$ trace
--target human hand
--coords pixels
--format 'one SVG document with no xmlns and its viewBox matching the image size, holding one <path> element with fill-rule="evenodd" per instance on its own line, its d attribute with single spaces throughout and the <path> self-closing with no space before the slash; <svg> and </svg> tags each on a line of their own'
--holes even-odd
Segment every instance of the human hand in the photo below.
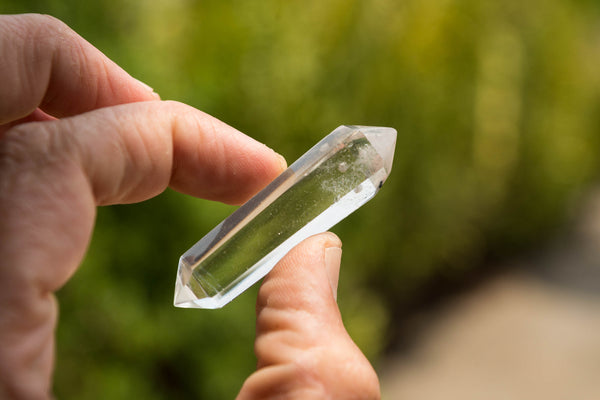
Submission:
<svg viewBox="0 0 600 400">
<path fill-rule="evenodd" d="M 50 398 L 57 305 L 53 295 L 70 277 L 81 262 L 90 239 L 97 205 L 139 202 L 161 193 L 167 186 L 198 197 L 238 204 L 250 197 L 282 171 L 285 162 L 270 149 L 208 115 L 180 103 L 159 101 L 153 91 L 134 79 L 59 21 L 43 15 L 0 16 L 0 344 L 0 398 Z M 283 397 L 375 398 L 379 391 L 375 373 L 344 330 L 333 295 L 339 267 L 340 241 L 329 233 L 307 239 L 280 262 L 264 282 L 259 294 L 256 348 L 259 370 L 245 382 L 240 399 Z"/>
<path fill-rule="evenodd" d="M 258 370 L 246 380 L 237 400 L 264 399 L 379 399 L 380 395 L 378 379 L 372 367 L 354 343 L 344 328 L 336 301 L 337 286 L 342 252 L 340 240 L 333 233 L 325 233 L 308 238 L 289 252 L 265 278 L 258 294 L 257 309 L 257 336 L 254 349 L 258 359 Z"/>
</svg>

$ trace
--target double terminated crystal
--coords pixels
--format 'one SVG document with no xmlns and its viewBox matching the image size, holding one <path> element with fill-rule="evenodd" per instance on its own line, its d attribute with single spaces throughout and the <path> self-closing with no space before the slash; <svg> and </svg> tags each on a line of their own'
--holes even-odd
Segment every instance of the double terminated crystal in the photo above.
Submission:
<svg viewBox="0 0 600 400">
<path fill-rule="evenodd" d="M 219 308 L 226 304 L 267 274 L 286 253 L 306 238 L 329 229 L 371 199 L 382 186 L 391 170 L 397 132 L 391 128 L 355 126 L 340 126 L 319 142 L 264 189 L 238 209 L 181 256 L 177 275 L 174 304 L 179 307 L 194 308 Z"/>
</svg>

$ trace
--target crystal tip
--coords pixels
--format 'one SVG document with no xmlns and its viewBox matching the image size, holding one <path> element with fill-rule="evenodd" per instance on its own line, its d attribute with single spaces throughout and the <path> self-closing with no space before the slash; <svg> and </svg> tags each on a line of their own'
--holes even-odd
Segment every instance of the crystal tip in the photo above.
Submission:
<svg viewBox="0 0 600 400">
<path fill-rule="evenodd" d="M 194 307 L 194 301 L 198 299 L 197 297 L 184 281 L 181 271 L 181 264 L 176 279 L 174 302 L 174 306 L 178 307 L 187 308 Z"/>
<path fill-rule="evenodd" d="M 221 308 L 228 300 L 219 295 L 211 297 L 206 294 L 199 285 L 195 285 L 195 291 L 189 286 L 190 279 L 194 279 L 192 276 L 192 271 L 189 265 L 181 259 L 179 265 L 175 286 L 174 305 L 175 307 L 184 308 L 189 308 L 212 309 Z"/>
<path fill-rule="evenodd" d="M 394 153 L 396 144 L 397 132 L 394 128 L 386 127 L 357 126 L 381 157 L 388 175 L 390 173 L 392 166 Z"/>
<path fill-rule="evenodd" d="M 179 262 L 175 286 L 174 306 L 184 308 L 195 308 L 197 307 L 196 303 L 199 299 L 197 295 L 189 286 L 189 282 L 192 276 L 192 271 L 189 265 L 182 258 Z"/>
</svg>

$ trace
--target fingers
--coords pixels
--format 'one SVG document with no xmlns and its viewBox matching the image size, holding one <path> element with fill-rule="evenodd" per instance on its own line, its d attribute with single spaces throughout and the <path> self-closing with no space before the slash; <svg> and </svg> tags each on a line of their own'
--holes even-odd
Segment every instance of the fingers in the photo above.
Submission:
<svg viewBox="0 0 600 400">
<path fill-rule="evenodd" d="M 40 123 L 22 124 L 7 132 L 2 142 L 5 162 L 11 162 L 19 170 L 12 175 L 22 175 L 29 168 L 31 173 L 40 173 L 39 165 L 56 164 L 82 170 L 90 185 L 98 205 L 137 202 L 151 197 L 161 192 L 170 184 L 177 190 L 203 198 L 231 203 L 242 203 L 282 172 L 285 166 L 281 157 L 267 147 L 210 116 L 188 106 L 174 102 L 143 102 L 101 109 L 74 117 Z"/>
<path fill-rule="evenodd" d="M 148 87 L 134 79 L 64 24 L 58 20 L 49 16 L 30 14 L 26 15 L 0 15 L 0 75 L 3 79 L 0 88 L 0 124 L 26 117 L 38 107 L 47 113 L 57 117 L 69 116 L 102 107 L 131 102 L 157 99 L 157 95 Z"/>
<path fill-rule="evenodd" d="M 377 376 L 367 360 L 348 335 L 343 325 L 335 299 L 341 254 L 341 243 L 335 235 L 327 233 L 309 238 L 294 249 L 270 272 L 261 287 L 257 304 L 257 335 L 255 350 L 258 360 L 258 369 L 245 383 L 237 399 L 302 398 L 341 398 L 376 399 L 380 396 Z"/>
<path fill-rule="evenodd" d="M 96 205 L 139 201 L 157 194 L 170 184 L 179 190 L 199 196 L 231 203 L 240 203 L 260 189 L 282 171 L 281 159 L 272 150 L 203 113 L 178 103 L 151 101 L 104 108 L 73 117 L 21 124 L 5 132 L 0 143 L 0 310 L 0 392 L 10 393 L 9 397 L 41 398 L 49 392 L 52 361 L 53 331 L 56 321 L 56 307 L 51 293 L 63 285 L 81 262 L 91 235 Z"/>
<path fill-rule="evenodd" d="M 22 124 L 6 132 L 0 143 L 0 236 L 0 259 L 14 259 L 7 273 L 28 273 L 43 291 L 54 291 L 64 283 L 81 260 L 91 229 L 96 205 L 137 202 L 157 195 L 170 184 L 176 189 L 199 197 L 231 203 L 242 203 L 283 171 L 282 158 L 270 149 L 217 120 L 193 108 L 174 102 L 142 102 L 100 109 L 81 115 L 60 120 Z M 54 259 L 56 268 L 44 268 L 45 258 Z M 17 265 L 28 265 L 26 269 L 20 270 Z M 21 236 L 11 232 L 25 232 Z"/>
</svg>

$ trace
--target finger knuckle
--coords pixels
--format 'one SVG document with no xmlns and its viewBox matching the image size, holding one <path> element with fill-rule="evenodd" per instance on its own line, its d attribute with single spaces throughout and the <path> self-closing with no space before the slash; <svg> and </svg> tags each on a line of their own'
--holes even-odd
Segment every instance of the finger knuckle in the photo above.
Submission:
<svg viewBox="0 0 600 400">
<path fill-rule="evenodd" d="M 24 175 L 28 175 L 24 172 L 30 170 L 33 165 L 31 155 L 28 151 L 28 134 L 20 127 L 16 127 L 10 129 L 4 133 L 0 142 L 0 197 L 11 193 L 18 181 L 22 180 Z"/>
<path fill-rule="evenodd" d="M 30 167 L 33 168 L 41 168 L 55 160 L 57 153 L 54 149 L 58 146 L 57 142 L 59 135 L 54 135 L 51 130 L 49 124 L 39 123 L 29 123 L 17 125 L 5 132 L 0 143 L 0 169 L 12 169 L 16 168 L 21 169 Z"/>
<path fill-rule="evenodd" d="M 17 165 L 21 165 L 31 161 L 31 154 L 28 150 L 29 146 L 27 142 L 31 141 L 31 132 L 27 129 L 25 129 L 23 124 L 10 129 L 4 134 L 0 143 L 0 168 L 3 170 L 10 169 Z"/>
<path fill-rule="evenodd" d="M 183 103 L 177 101 L 171 100 L 165 100 L 167 101 L 162 101 L 160 106 L 165 108 L 164 109 L 168 112 L 175 118 L 185 117 L 194 114 L 198 113 L 199 111 L 192 107 Z"/>
<path fill-rule="evenodd" d="M 61 33 L 70 32 L 71 30 L 66 23 L 55 17 L 51 15 L 45 14 L 28 14 L 31 18 L 32 25 L 39 27 L 43 30 L 50 31 L 54 33 Z"/>
<path fill-rule="evenodd" d="M 56 133 L 49 123 L 29 123 L 16 126 L 5 132 L 0 140 L 0 197 L 3 195 L 8 196 L 15 191 L 22 190 L 27 187 L 32 188 L 43 182 L 50 182 L 65 176 L 67 172 L 72 172 L 75 165 L 74 161 L 73 146 L 66 142 L 62 136 Z"/>
<path fill-rule="evenodd" d="M 26 14 L 12 16 L 3 24 L 6 28 L 11 30 L 11 35 L 15 35 L 15 37 L 19 37 L 45 41 L 49 38 L 60 36 L 73 31 L 63 21 L 51 15 L 34 13 Z"/>
</svg>

